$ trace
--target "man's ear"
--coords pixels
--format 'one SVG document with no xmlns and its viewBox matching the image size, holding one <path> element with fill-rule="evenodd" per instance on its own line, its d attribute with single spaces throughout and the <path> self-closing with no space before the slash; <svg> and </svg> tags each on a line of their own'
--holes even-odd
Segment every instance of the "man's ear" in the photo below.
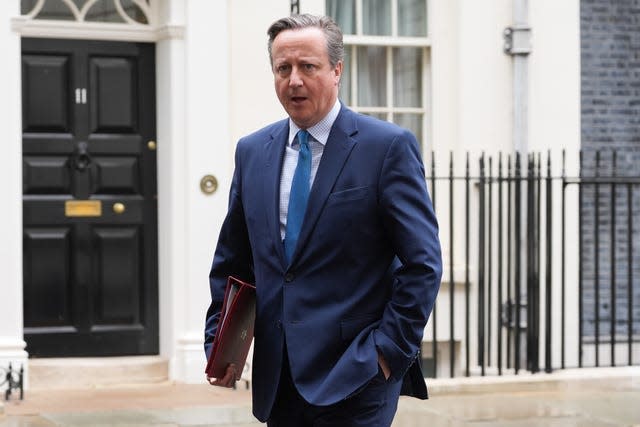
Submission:
<svg viewBox="0 0 640 427">
<path fill-rule="evenodd" d="M 337 86 L 340 82 L 341 77 L 343 70 L 343 61 L 339 61 L 336 65 L 335 69 L 334 67 L 335 81 L 335 82 Z"/>
</svg>

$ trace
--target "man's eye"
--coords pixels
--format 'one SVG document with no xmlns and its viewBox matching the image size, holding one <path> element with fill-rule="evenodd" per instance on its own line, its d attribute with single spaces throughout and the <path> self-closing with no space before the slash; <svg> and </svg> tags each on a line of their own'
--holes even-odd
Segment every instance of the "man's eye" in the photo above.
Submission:
<svg viewBox="0 0 640 427">
<path fill-rule="evenodd" d="M 311 71 L 315 69 L 315 66 L 312 64 L 304 64 L 303 67 L 305 70 L 306 71 Z"/>
<path fill-rule="evenodd" d="M 277 67 L 276 70 L 279 74 L 285 74 L 289 72 L 290 68 L 288 65 L 281 65 Z"/>
</svg>

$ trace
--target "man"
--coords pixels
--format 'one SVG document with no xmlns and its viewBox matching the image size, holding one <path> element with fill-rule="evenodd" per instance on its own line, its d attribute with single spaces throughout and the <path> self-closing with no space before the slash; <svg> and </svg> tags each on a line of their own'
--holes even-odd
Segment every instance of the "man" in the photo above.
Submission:
<svg viewBox="0 0 640 427">
<path fill-rule="evenodd" d="M 417 141 L 411 133 L 392 124 L 352 112 L 337 100 L 344 55 L 341 31 L 330 18 L 299 14 L 278 20 L 269 29 L 269 51 L 276 93 L 289 118 L 262 129 L 238 141 L 228 212 L 221 230 L 210 275 L 212 302 L 207 314 L 205 348 L 208 355 L 218 319 L 228 274 L 256 283 L 257 298 L 253 367 L 253 415 L 270 426 L 390 426 L 401 391 L 422 398 L 428 397 L 418 358 L 423 332 L 439 288 L 441 264 L 437 225 L 427 191 Z M 207 378 L 213 385 L 232 386 L 235 380 L 234 366 L 230 366 L 224 378 Z"/>
</svg>

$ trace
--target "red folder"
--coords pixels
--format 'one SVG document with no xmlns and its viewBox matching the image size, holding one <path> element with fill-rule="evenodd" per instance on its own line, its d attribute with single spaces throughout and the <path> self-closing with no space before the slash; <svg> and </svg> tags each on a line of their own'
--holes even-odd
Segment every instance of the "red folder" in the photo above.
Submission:
<svg viewBox="0 0 640 427">
<path fill-rule="evenodd" d="M 240 375 L 245 365 L 248 354 L 254 334 L 255 311 L 256 303 L 255 287 L 229 275 L 227 283 L 221 314 L 212 346 L 212 350 L 205 371 L 209 377 L 218 378 L 224 377 L 228 365 L 232 363 L 236 365 L 237 371 L 237 379 L 240 379 Z"/>
</svg>

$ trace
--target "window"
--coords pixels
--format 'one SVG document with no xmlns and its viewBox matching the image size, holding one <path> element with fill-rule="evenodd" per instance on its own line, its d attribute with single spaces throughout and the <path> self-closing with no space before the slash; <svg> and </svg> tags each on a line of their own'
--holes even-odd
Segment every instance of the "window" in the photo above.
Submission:
<svg viewBox="0 0 640 427">
<path fill-rule="evenodd" d="M 340 90 L 340 98 L 356 111 L 390 121 L 409 129 L 415 134 L 424 149 L 427 145 L 428 116 L 427 112 L 428 102 L 427 89 L 429 85 L 430 43 L 428 37 L 427 14 L 427 0 L 326 0 L 326 13 L 334 18 L 344 32 L 345 52 L 345 65 Z"/>
<path fill-rule="evenodd" d="M 100 22 L 142 24 L 149 24 L 149 17 L 151 6 L 148 0 L 21 0 L 21 15 L 28 15 L 33 19 L 74 21 L 85 22 Z"/>
</svg>

